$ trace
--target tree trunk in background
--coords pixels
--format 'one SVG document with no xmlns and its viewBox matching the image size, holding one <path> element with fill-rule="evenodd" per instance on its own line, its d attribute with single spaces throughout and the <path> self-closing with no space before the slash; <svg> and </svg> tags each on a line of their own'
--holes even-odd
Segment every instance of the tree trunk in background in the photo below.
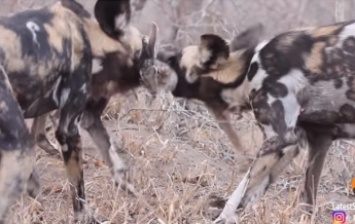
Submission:
<svg viewBox="0 0 355 224">
<path fill-rule="evenodd" d="M 334 0 L 336 1 L 335 8 L 335 17 L 337 22 L 345 21 L 346 17 L 345 19 L 345 0 Z"/>
<path fill-rule="evenodd" d="M 206 6 L 213 0 L 133 0 L 132 4 L 138 15 L 133 21 L 132 24 L 144 33 L 149 32 L 150 23 L 155 20 L 160 30 L 159 35 L 160 42 L 180 47 L 197 42 L 201 34 L 208 32 L 212 32 L 217 33 L 227 39 L 231 37 L 234 33 L 238 33 L 244 30 L 249 26 L 260 22 L 265 25 L 265 39 L 285 31 L 302 26 L 314 26 L 330 24 L 339 21 L 355 19 L 355 0 L 274 0 L 215 0 L 213 4 L 206 8 Z M 35 7 L 36 8 L 51 4 L 58 0 L 0 0 L 0 14 L 1 16 Z M 96 0 L 78 0 L 91 14 Z"/>
</svg>

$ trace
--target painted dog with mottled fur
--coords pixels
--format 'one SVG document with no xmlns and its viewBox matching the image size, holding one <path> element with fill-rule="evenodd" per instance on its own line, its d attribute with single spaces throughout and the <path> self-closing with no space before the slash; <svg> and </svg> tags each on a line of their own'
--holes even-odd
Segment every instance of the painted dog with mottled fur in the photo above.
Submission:
<svg viewBox="0 0 355 224">
<path fill-rule="evenodd" d="M 155 44 L 157 36 L 157 27 L 153 22 L 149 36 L 141 34 L 136 28 L 132 27 L 126 29 L 122 41 L 133 50 L 133 66 L 127 66 L 124 60 L 120 61 L 113 55 L 108 55 L 99 60 L 95 60 L 97 67 L 92 72 L 92 77 L 90 83 L 89 99 L 85 107 L 84 113 L 82 114 L 80 124 L 89 134 L 99 149 L 105 162 L 111 169 L 117 185 L 133 194 L 137 194 L 134 186 L 128 182 L 128 178 L 125 178 L 129 169 L 129 165 L 124 160 L 123 141 L 115 141 L 115 138 L 111 138 L 101 120 L 101 116 L 112 96 L 119 93 L 124 93 L 133 89 L 141 85 L 141 74 L 150 69 L 144 61 L 155 58 Z M 46 135 L 45 123 L 47 118 L 51 118 L 52 124 L 56 128 L 55 116 L 48 113 L 35 118 L 31 131 L 35 138 L 37 144 L 43 149 L 49 153 L 54 153 L 58 152 L 54 144 L 49 141 Z"/>
<path fill-rule="evenodd" d="M 146 88 L 153 94 L 163 90 L 168 90 L 176 97 L 181 97 L 189 99 L 196 99 L 203 102 L 214 117 L 220 127 L 227 135 L 235 149 L 236 157 L 239 166 L 241 170 L 249 166 L 250 162 L 248 153 L 243 147 L 236 132 L 231 124 L 231 113 L 235 113 L 240 114 L 244 107 L 236 108 L 231 104 L 223 99 L 220 93 L 226 86 L 230 86 L 239 85 L 242 79 L 238 79 L 232 80 L 236 77 L 225 76 L 225 79 L 222 83 L 211 78 L 202 78 L 197 82 L 189 82 L 185 74 L 194 72 L 194 65 L 199 63 L 198 58 L 195 54 L 198 48 L 196 44 L 184 48 L 180 51 L 175 49 L 167 50 L 160 50 L 157 54 L 158 60 L 147 60 L 146 63 L 150 69 L 146 70 L 142 73 L 142 80 Z M 239 73 L 246 74 L 249 65 L 244 61 L 250 61 L 254 53 L 253 49 L 257 44 L 263 27 L 259 23 L 240 34 L 228 45 L 222 38 L 219 43 L 221 48 L 229 52 L 230 48 L 232 52 L 230 58 L 230 62 L 224 67 L 229 67 L 226 71 L 227 75 L 235 70 Z M 170 68 L 166 68 L 166 64 L 170 65 Z M 160 72 L 153 72 L 155 70 Z M 227 85 L 224 82 L 228 83 Z"/>
<path fill-rule="evenodd" d="M 208 94 L 198 91 L 200 98 L 208 96 L 217 98 L 225 104 L 222 108 L 233 108 L 239 111 L 246 109 L 252 110 L 259 125 L 264 135 L 264 141 L 248 171 L 239 185 L 227 202 L 222 212 L 214 222 L 236 223 L 238 218 L 236 214 L 237 207 L 242 209 L 255 203 L 263 196 L 270 185 L 275 181 L 277 177 L 299 153 L 301 148 L 307 148 L 309 157 L 307 170 L 305 176 L 304 190 L 300 195 L 300 200 L 307 204 L 306 209 L 311 213 L 316 198 L 319 181 L 325 158 L 332 141 L 343 138 L 353 139 L 355 134 L 355 20 L 331 25 L 312 28 L 298 29 L 280 34 L 270 40 L 261 42 L 256 45 L 245 45 L 237 38 L 231 43 L 242 47 L 231 52 L 226 41 L 217 35 L 207 34 L 201 36 L 200 44 L 180 51 L 171 53 L 161 52 L 161 59 L 169 63 L 175 72 L 164 78 L 168 80 L 180 80 L 167 83 L 170 90 L 177 91 L 182 79 L 185 86 L 189 87 L 193 97 L 196 97 L 196 89 L 209 89 Z M 259 32 L 248 29 L 242 34 L 248 39 L 258 39 Z"/>
<path fill-rule="evenodd" d="M 79 3 L 73 0 L 62 0 L 50 6 L 32 10 L 28 10 L 6 17 L 1 17 L 0 22 L 0 127 L 0 223 L 3 223 L 8 209 L 14 202 L 26 186 L 30 188 L 36 185 L 36 174 L 33 170 L 35 160 L 34 151 L 34 141 L 25 124 L 24 118 L 33 118 L 58 108 L 60 115 L 59 124 L 55 134 L 57 139 L 61 146 L 65 166 L 70 184 L 75 218 L 84 222 L 96 222 L 86 209 L 84 183 L 83 177 L 81 140 L 77 125 L 88 101 L 90 87 L 92 60 L 96 58 L 112 57 L 129 67 L 133 63 L 130 51 L 123 43 L 119 41 L 128 22 L 130 18 L 129 1 L 97 1 L 95 8 L 96 21 Z"/>
</svg>

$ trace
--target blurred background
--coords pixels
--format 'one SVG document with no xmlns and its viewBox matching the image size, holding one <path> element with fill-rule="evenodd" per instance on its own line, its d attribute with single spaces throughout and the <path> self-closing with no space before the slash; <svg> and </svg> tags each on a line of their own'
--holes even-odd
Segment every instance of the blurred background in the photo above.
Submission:
<svg viewBox="0 0 355 224">
<path fill-rule="evenodd" d="M 354 19 L 355 0 L 322 0 L 318 1 L 310 0 L 132 0 L 135 12 L 132 22 L 143 32 L 148 32 L 149 25 L 151 21 L 155 21 L 160 28 L 161 40 L 163 44 L 173 44 L 178 47 L 190 44 L 197 40 L 201 33 L 210 32 L 217 33 L 226 38 L 230 38 L 236 33 L 255 23 L 262 22 L 266 28 L 265 33 L 266 38 L 281 32 L 301 26 L 308 26 L 325 25 L 338 21 Z M 56 0 L 0 0 L 1 4 L 0 13 L 3 15 L 9 13 L 50 4 Z M 94 0 L 79 0 L 91 13 L 95 2 Z"/>
</svg>

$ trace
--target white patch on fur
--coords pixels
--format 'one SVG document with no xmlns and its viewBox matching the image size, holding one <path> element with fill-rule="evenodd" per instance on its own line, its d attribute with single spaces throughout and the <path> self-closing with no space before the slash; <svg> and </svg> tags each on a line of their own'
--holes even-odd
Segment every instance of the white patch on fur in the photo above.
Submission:
<svg viewBox="0 0 355 224">
<path fill-rule="evenodd" d="M 250 83 L 249 81 L 249 86 L 248 90 L 249 92 L 254 89 L 256 90 L 260 89 L 265 78 L 269 76 L 268 75 L 265 70 L 261 68 L 261 64 L 259 62 L 259 68 L 257 72 L 251 81 Z"/>
<path fill-rule="evenodd" d="M 290 93 L 285 97 L 280 99 L 283 105 L 284 109 L 285 119 L 284 117 L 285 121 L 287 127 L 295 127 L 297 122 L 298 117 L 301 109 L 301 107 L 298 102 L 295 95 L 291 93 Z"/>
<path fill-rule="evenodd" d="M 206 49 L 201 49 L 199 53 L 200 53 L 199 56 L 199 60 L 201 64 L 200 65 L 203 63 L 204 63 L 209 60 L 211 56 L 212 56 L 210 51 Z"/>
<path fill-rule="evenodd" d="M 344 27 L 343 31 L 338 35 L 339 39 L 337 44 L 334 46 L 341 48 L 342 48 L 342 47 L 344 40 L 345 40 L 350 37 L 354 37 L 355 35 L 355 23 L 352 23 Z"/>
<path fill-rule="evenodd" d="M 265 41 L 261 41 L 255 48 L 255 50 L 258 54 L 262 49 L 263 48 L 269 43 L 269 40 L 263 40 Z"/>
<path fill-rule="evenodd" d="M 182 56 L 180 62 L 180 67 L 182 67 L 186 68 L 186 72 L 185 77 L 187 82 L 192 83 L 196 82 L 198 78 L 197 74 L 193 74 L 191 71 L 193 67 L 199 64 L 199 57 L 198 46 L 186 46 L 182 51 Z"/>
<path fill-rule="evenodd" d="M 269 42 L 270 41 L 266 40 L 258 44 L 255 48 L 255 52 L 253 57 L 250 63 L 248 71 L 248 74 L 251 68 L 252 63 L 257 63 L 258 65 L 258 70 L 257 72 L 250 83 L 247 85 L 249 86 L 248 89 L 249 93 L 252 89 L 256 89 L 256 90 L 260 89 L 264 80 L 268 75 L 264 69 L 263 69 L 260 58 L 260 52 L 262 49 L 262 48 L 266 46 Z"/>
<path fill-rule="evenodd" d="M 308 81 L 306 77 L 304 76 L 303 72 L 297 69 L 292 69 L 288 74 L 280 78 L 278 82 L 279 82 L 287 86 L 288 90 L 295 94 L 296 94 L 307 85 L 308 85 Z"/>
<path fill-rule="evenodd" d="M 61 90 L 60 101 L 60 105 L 59 105 L 61 109 L 64 106 L 68 99 L 69 98 L 70 90 L 69 88 L 65 88 Z"/>
<path fill-rule="evenodd" d="M 55 101 L 56 105 L 59 105 L 59 100 L 57 96 L 59 95 L 57 94 L 59 90 L 59 86 L 61 82 L 61 79 L 63 78 L 59 77 L 58 80 L 57 80 L 52 93 L 52 99 Z"/>
<path fill-rule="evenodd" d="M 55 143 L 49 140 L 48 141 L 48 142 L 52 148 L 53 147 L 55 150 L 59 151 L 59 149 L 60 147 Z"/>
<path fill-rule="evenodd" d="M 262 66 L 260 58 L 260 52 L 264 46 L 265 47 L 269 42 L 270 41 L 262 41 L 262 42 L 258 44 L 255 48 L 255 52 L 253 57 L 252 57 L 248 70 L 248 74 L 251 68 L 251 66 L 255 61 L 258 65 L 258 71 L 252 81 L 254 84 L 253 83 L 253 88 L 258 89 L 261 87 L 261 84 L 265 77 L 267 77 L 267 73 L 265 71 Z M 255 77 L 259 76 L 258 77 L 258 78 Z M 255 80 L 256 79 L 258 80 Z"/>
<path fill-rule="evenodd" d="M 30 21 L 26 23 L 26 27 L 29 29 L 32 34 L 33 42 L 37 44 L 38 48 L 40 45 L 37 39 L 37 35 L 36 32 L 40 31 L 40 27 L 34 22 L 32 21 Z"/>
<path fill-rule="evenodd" d="M 120 29 L 125 29 L 127 25 L 125 15 L 123 14 L 124 15 L 119 15 L 115 17 L 115 27 L 117 30 Z"/>
<path fill-rule="evenodd" d="M 280 98 L 284 108 L 285 120 L 287 127 L 295 127 L 301 108 L 301 107 L 298 102 L 296 97 L 300 90 L 304 88 L 308 83 L 307 79 L 304 75 L 300 70 L 292 69 L 289 74 L 286 75 L 281 78 L 278 82 L 283 84 L 287 87 L 288 91 L 288 94 L 284 97 Z"/>
<path fill-rule="evenodd" d="M 252 63 L 257 62 L 259 65 L 259 69 L 261 65 L 260 62 L 259 52 L 256 52 L 253 56 L 250 63 L 248 70 L 248 74 L 249 73 L 251 66 Z"/>
<path fill-rule="evenodd" d="M 218 217 L 213 223 L 216 223 L 225 219 L 226 223 L 237 223 L 238 221 L 238 217 L 236 213 L 236 211 L 243 198 L 245 195 L 250 178 L 250 176 L 249 178 L 251 168 L 249 168 L 249 169 L 238 186 L 232 194 L 226 203 L 221 213 Z"/>
<path fill-rule="evenodd" d="M 273 125 L 269 125 L 259 124 L 261 125 L 266 136 L 266 139 L 265 140 L 278 135 L 274 130 L 272 126 Z"/>
<path fill-rule="evenodd" d="M 267 98 L 267 100 L 268 98 L 267 103 L 270 105 L 276 101 L 278 99 L 274 98 L 271 94 L 268 94 Z"/>
<path fill-rule="evenodd" d="M 87 93 L 87 85 L 85 82 L 80 89 L 81 92 L 86 93 Z"/>
<path fill-rule="evenodd" d="M 102 61 L 101 59 L 95 58 L 92 61 L 92 69 L 91 74 L 94 74 L 99 72 L 103 70 Z"/>
</svg>

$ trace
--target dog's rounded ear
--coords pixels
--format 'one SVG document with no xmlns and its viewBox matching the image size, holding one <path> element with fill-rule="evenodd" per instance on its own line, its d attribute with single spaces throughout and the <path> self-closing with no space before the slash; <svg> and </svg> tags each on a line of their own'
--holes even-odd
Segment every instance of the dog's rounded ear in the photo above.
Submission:
<svg viewBox="0 0 355 224">
<path fill-rule="evenodd" d="M 231 51 L 236 51 L 242 49 L 251 48 L 256 46 L 261 39 L 262 36 L 264 31 L 264 26 L 260 23 L 258 23 L 254 25 L 245 30 L 233 38 L 230 44 L 230 47 Z"/>
<path fill-rule="evenodd" d="M 199 50 L 199 58 L 200 66 L 205 69 L 211 69 L 219 67 L 217 66 L 224 63 L 229 57 L 230 52 L 229 47 L 226 41 L 221 37 L 217 35 L 213 34 L 205 34 L 200 36 L 200 43 L 198 48 Z"/>
<path fill-rule="evenodd" d="M 149 35 L 148 50 L 150 54 L 151 57 L 154 58 L 156 57 L 156 46 L 158 35 L 158 28 L 157 24 L 153 22 L 151 27 Z"/>
<path fill-rule="evenodd" d="M 116 39 L 120 37 L 123 33 L 122 29 L 126 27 L 130 21 L 131 17 L 131 11 L 130 0 L 97 0 L 94 9 L 94 14 L 102 30 L 111 37 Z"/>
<path fill-rule="evenodd" d="M 89 12 L 83 7 L 83 5 L 78 2 L 74 0 L 61 0 L 62 6 L 66 7 L 72 11 L 80 17 L 85 18 L 90 18 L 91 16 Z"/>
<path fill-rule="evenodd" d="M 142 41 L 143 45 L 142 53 L 142 57 L 146 59 L 151 58 L 156 58 L 156 46 L 158 29 L 157 25 L 153 22 L 148 36 L 143 35 Z"/>
</svg>

